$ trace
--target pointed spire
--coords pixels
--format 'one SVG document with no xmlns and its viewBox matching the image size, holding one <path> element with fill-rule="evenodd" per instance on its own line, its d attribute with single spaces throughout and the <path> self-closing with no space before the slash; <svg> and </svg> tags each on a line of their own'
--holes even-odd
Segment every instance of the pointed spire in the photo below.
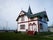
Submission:
<svg viewBox="0 0 53 40">
<path fill-rule="evenodd" d="M 29 5 L 28 13 L 31 14 L 32 14 L 32 12 L 30 7 Z"/>
</svg>

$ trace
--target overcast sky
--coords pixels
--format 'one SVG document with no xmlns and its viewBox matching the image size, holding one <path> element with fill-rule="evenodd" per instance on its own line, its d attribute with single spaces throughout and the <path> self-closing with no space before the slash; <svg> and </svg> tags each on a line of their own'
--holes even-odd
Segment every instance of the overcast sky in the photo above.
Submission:
<svg viewBox="0 0 53 40">
<path fill-rule="evenodd" d="M 8 24 L 8 27 L 6 28 L 11 29 L 16 29 L 17 28 L 16 19 L 19 14 L 21 10 L 23 10 L 27 12 L 29 5 L 30 5 L 32 12 L 35 13 L 40 12 L 46 10 L 49 20 L 48 25 L 51 25 L 53 22 L 53 0 L 0 0 L 0 29 L 2 29 L 2 28 L 7 26 Z"/>
</svg>

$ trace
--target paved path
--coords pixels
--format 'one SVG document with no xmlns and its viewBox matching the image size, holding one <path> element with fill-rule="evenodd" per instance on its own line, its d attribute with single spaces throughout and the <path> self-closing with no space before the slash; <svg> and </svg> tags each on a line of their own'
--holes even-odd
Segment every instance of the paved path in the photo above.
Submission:
<svg viewBox="0 0 53 40">
<path fill-rule="evenodd" d="M 43 36 L 47 38 L 53 39 L 53 33 L 52 35 L 49 35 Z"/>
</svg>

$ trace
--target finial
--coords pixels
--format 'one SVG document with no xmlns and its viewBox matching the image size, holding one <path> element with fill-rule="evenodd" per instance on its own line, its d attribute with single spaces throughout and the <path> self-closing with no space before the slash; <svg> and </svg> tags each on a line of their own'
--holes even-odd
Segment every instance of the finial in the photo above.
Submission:
<svg viewBox="0 0 53 40">
<path fill-rule="evenodd" d="M 45 7 L 44 10 L 45 11 L 46 11 Z"/>
</svg>

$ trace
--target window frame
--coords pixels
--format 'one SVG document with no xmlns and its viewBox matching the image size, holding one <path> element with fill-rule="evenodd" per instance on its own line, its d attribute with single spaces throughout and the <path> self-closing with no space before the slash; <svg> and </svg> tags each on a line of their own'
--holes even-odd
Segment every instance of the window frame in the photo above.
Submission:
<svg viewBox="0 0 53 40">
<path fill-rule="evenodd" d="M 20 29 L 25 29 L 25 25 L 20 25 Z"/>
</svg>

